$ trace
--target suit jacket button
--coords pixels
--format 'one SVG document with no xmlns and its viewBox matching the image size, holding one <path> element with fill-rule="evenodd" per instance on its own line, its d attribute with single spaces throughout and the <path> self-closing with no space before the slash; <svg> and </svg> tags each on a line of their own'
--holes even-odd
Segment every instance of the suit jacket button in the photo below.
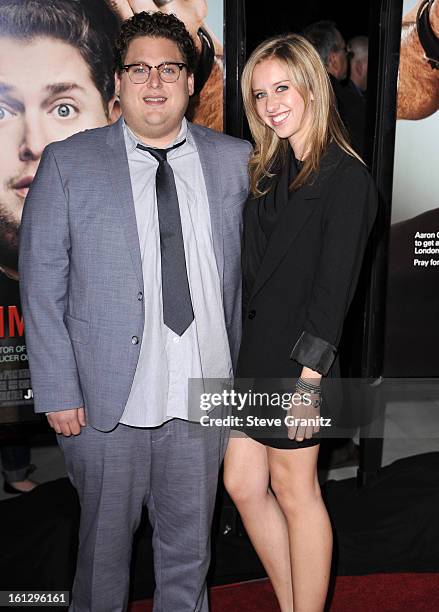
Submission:
<svg viewBox="0 0 439 612">
<path fill-rule="evenodd" d="M 137 297 L 138 300 L 141 301 L 143 300 L 143 294 L 140 290 L 140 292 L 138 292 Z"/>
<path fill-rule="evenodd" d="M 139 338 L 136 336 L 132 336 L 131 341 L 133 345 L 137 345 L 139 342 Z"/>
<path fill-rule="evenodd" d="M 254 319 L 256 315 L 256 311 L 255 310 L 251 310 L 248 315 L 249 320 L 250 319 Z"/>
</svg>

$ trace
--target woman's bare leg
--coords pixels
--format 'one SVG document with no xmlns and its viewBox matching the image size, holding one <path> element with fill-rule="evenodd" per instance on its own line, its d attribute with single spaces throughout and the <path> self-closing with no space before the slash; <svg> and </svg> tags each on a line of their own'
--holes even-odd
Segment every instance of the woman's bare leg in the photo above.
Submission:
<svg viewBox="0 0 439 612">
<path fill-rule="evenodd" d="M 317 476 L 317 461 L 319 445 L 312 447 L 290 450 L 267 448 L 268 463 L 271 476 L 271 486 L 286 519 L 289 537 L 294 607 L 294 612 L 321 612 L 324 608 L 329 581 L 332 553 L 332 531 L 329 517 L 322 499 Z"/>
<path fill-rule="evenodd" d="M 269 488 L 269 471 L 267 453 L 267 447 L 249 438 L 235 438 L 231 436 L 225 458 L 224 469 L 224 480 L 226 488 L 238 509 L 248 534 L 256 551 L 270 578 L 282 612 L 293 612 L 293 598 L 291 577 L 289 544 L 287 523 L 276 499 Z"/>
</svg>

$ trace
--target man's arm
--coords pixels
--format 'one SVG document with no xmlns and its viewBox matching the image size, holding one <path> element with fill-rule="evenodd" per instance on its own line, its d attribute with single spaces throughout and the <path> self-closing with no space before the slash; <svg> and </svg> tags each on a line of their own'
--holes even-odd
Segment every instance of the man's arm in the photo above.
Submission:
<svg viewBox="0 0 439 612">
<path fill-rule="evenodd" d="M 429 116 L 439 108 L 439 70 L 433 69 L 424 56 L 424 50 L 419 40 L 416 25 L 416 16 L 420 0 L 414 9 L 403 18 L 400 58 L 397 112 L 397 119 L 421 119 Z M 439 0 L 434 0 L 429 12 L 429 22 L 434 33 L 439 39 Z"/>
<path fill-rule="evenodd" d="M 56 161 L 50 148 L 46 148 L 37 173 L 25 202 L 20 233 L 19 266 L 21 299 L 26 333 L 26 341 L 34 395 L 35 411 L 50 413 L 47 420 L 57 433 L 67 435 L 79 433 L 81 425 L 85 424 L 83 401 L 73 349 L 65 323 L 70 260 L 70 241 L 67 200 Z"/>
</svg>

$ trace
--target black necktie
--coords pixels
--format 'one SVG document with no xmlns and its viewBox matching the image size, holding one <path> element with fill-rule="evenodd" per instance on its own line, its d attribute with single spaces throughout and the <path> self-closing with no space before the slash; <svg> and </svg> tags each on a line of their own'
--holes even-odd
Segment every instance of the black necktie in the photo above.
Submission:
<svg viewBox="0 0 439 612">
<path fill-rule="evenodd" d="M 187 141 L 184 140 L 176 145 L 167 149 L 156 149 L 137 144 L 138 148 L 149 152 L 159 163 L 156 175 L 156 186 L 161 256 L 162 292 L 164 323 L 177 334 L 181 336 L 194 319 L 187 274 L 178 198 L 173 171 L 167 160 L 167 152 L 182 145 Z"/>
</svg>

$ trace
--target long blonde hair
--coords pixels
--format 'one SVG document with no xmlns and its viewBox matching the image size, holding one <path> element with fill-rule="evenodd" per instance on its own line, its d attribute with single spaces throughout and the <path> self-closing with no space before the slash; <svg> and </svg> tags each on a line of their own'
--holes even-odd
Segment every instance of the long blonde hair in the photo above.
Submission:
<svg viewBox="0 0 439 612">
<path fill-rule="evenodd" d="M 338 114 L 335 97 L 327 72 L 316 50 L 304 37 L 294 34 L 273 37 L 263 42 L 253 51 L 244 68 L 241 83 L 244 105 L 250 129 L 255 142 L 255 148 L 249 163 L 251 193 L 257 197 L 267 192 L 259 188 L 262 179 L 273 176 L 272 169 L 275 161 L 286 159 L 289 144 L 288 139 L 280 139 L 273 130 L 263 122 L 256 111 L 255 98 L 252 91 L 252 76 L 256 65 L 266 60 L 275 59 L 285 66 L 292 84 L 304 100 L 305 109 L 303 117 L 310 108 L 311 120 L 307 137 L 306 156 L 299 172 L 290 186 L 291 191 L 300 188 L 319 167 L 322 156 L 328 144 L 334 140 L 346 153 L 361 160 L 349 144 L 344 127 Z"/>
</svg>

